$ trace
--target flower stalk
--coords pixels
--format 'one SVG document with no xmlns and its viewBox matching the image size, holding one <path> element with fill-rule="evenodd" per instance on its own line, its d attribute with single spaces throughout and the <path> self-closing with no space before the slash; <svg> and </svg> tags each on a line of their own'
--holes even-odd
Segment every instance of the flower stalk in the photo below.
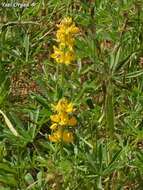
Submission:
<svg viewBox="0 0 143 190">
<path fill-rule="evenodd" d="M 113 90 L 111 81 L 109 81 L 106 87 L 106 91 L 105 104 L 105 114 L 107 126 L 108 129 L 111 137 L 113 136 L 114 128 L 114 115 L 113 100 Z"/>
</svg>

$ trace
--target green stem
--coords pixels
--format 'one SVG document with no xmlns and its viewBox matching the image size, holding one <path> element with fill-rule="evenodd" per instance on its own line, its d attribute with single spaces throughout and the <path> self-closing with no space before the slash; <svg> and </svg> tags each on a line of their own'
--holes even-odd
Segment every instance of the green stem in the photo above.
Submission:
<svg viewBox="0 0 143 190">
<path fill-rule="evenodd" d="M 61 68 L 61 87 L 65 86 L 64 85 L 64 65 L 62 63 Z"/>
<path fill-rule="evenodd" d="M 110 133 L 111 137 L 113 137 L 114 127 L 114 114 L 113 99 L 113 93 L 112 84 L 110 80 L 107 85 L 105 103 L 105 114 L 106 118 L 107 128 L 109 131 L 109 135 Z"/>
</svg>

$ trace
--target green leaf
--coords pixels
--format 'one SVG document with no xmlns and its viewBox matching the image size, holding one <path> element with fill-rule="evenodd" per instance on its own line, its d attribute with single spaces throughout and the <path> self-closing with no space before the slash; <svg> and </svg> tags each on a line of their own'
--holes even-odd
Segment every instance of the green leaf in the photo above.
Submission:
<svg viewBox="0 0 143 190">
<path fill-rule="evenodd" d="M 29 37 L 26 33 L 24 40 L 24 45 L 26 58 L 26 62 L 28 62 L 29 52 Z"/>
</svg>

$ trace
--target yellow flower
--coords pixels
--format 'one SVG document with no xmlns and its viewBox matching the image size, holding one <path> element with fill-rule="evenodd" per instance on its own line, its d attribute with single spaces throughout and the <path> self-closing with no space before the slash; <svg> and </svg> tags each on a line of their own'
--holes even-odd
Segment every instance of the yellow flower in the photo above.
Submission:
<svg viewBox="0 0 143 190">
<path fill-rule="evenodd" d="M 54 121 L 52 122 L 57 123 L 62 126 L 68 125 L 69 119 L 68 114 L 65 112 L 60 112 L 59 114 L 51 115 L 50 117 L 51 121 Z M 50 127 L 50 128 L 53 127 L 51 128 L 57 127 L 55 125 Z"/>
<path fill-rule="evenodd" d="M 75 34 L 79 33 L 79 28 L 75 26 L 75 24 L 76 23 L 72 22 L 72 19 L 68 17 L 64 19 L 63 19 L 59 25 L 58 26 L 59 29 L 58 30 L 56 34 L 57 41 L 64 45 L 65 46 L 73 47 L 75 39 L 74 38 Z"/>
<path fill-rule="evenodd" d="M 55 59 L 56 62 L 58 63 L 62 63 L 63 61 L 63 54 L 62 50 L 58 48 L 55 46 L 53 46 L 54 52 L 55 53 L 51 54 L 51 56 L 54 60 Z"/>
<path fill-rule="evenodd" d="M 58 124 L 62 126 L 67 126 L 65 125 L 74 126 L 77 124 L 77 120 L 74 116 L 70 118 L 69 117 L 67 113 L 65 112 L 60 112 L 60 113 L 56 115 L 52 115 L 51 118 L 52 121 L 55 122 L 55 123 L 50 126 L 50 129 L 53 130 L 57 129 L 58 125 Z"/>
<path fill-rule="evenodd" d="M 56 26 L 60 27 L 62 25 L 68 25 L 68 27 L 71 23 L 72 25 L 72 18 L 70 17 L 65 17 L 61 22 L 59 25 Z"/>
<path fill-rule="evenodd" d="M 60 120 L 59 124 L 62 126 L 68 125 L 69 119 L 69 118 L 66 112 L 62 112 L 59 114 Z"/>
<path fill-rule="evenodd" d="M 77 119 L 75 117 L 71 117 L 68 122 L 68 125 L 71 126 L 75 126 L 77 123 Z"/>
<path fill-rule="evenodd" d="M 51 115 L 50 117 L 51 121 L 55 122 L 56 123 L 60 122 L 60 118 L 58 114 L 54 114 L 56 115 Z"/>
<path fill-rule="evenodd" d="M 75 40 L 75 35 L 79 32 L 79 28 L 75 26 L 75 24 L 70 17 L 65 17 L 58 26 L 58 29 L 56 35 L 57 42 L 59 43 L 58 47 L 54 46 L 53 45 L 54 52 L 51 56 L 57 63 L 64 64 L 69 64 L 75 60 L 75 53 L 73 49 Z"/>
<path fill-rule="evenodd" d="M 50 128 L 52 130 L 56 130 L 58 126 L 58 125 L 59 124 L 55 123 L 51 125 Z"/>
<path fill-rule="evenodd" d="M 73 50 L 68 50 L 70 51 L 63 52 L 62 56 L 61 63 L 63 63 L 67 65 L 71 64 L 75 59 L 75 54 Z"/>
<path fill-rule="evenodd" d="M 74 44 L 74 40 L 75 41 L 73 37 L 72 39 L 72 36 L 68 34 L 65 34 L 65 31 L 64 33 L 60 30 L 56 32 L 58 33 L 56 35 L 57 39 L 57 42 L 60 42 L 60 45 L 64 48 L 68 46 L 68 47 L 72 48 Z"/>
<path fill-rule="evenodd" d="M 61 112 L 65 112 L 70 113 L 74 111 L 73 105 L 74 104 L 70 102 L 69 104 L 68 101 L 66 98 L 62 98 L 61 101 L 60 99 L 56 106 L 53 106 L 54 110 L 58 112 L 58 113 Z"/>
<path fill-rule="evenodd" d="M 74 103 L 69 103 L 66 108 L 66 112 L 69 113 L 73 112 L 74 111 L 73 104 Z"/>
<path fill-rule="evenodd" d="M 51 54 L 51 56 L 57 63 L 64 64 L 68 65 L 75 60 L 75 54 L 73 50 L 72 49 L 70 50 L 64 50 L 63 48 L 63 50 L 55 46 L 53 46 L 54 52 L 55 53 Z"/>
<path fill-rule="evenodd" d="M 58 101 L 57 105 L 52 105 L 53 108 L 56 113 L 56 114 L 50 116 L 51 120 L 53 123 L 50 127 L 53 133 L 50 135 L 49 136 L 49 140 L 52 142 L 60 142 L 62 141 L 66 143 L 70 143 L 73 142 L 74 138 L 73 139 L 73 134 L 72 132 L 68 132 L 66 127 L 71 126 L 75 126 L 77 124 L 77 120 L 74 116 L 70 116 L 69 112 L 70 113 L 74 112 L 73 102 L 67 102 L 69 101 L 65 98 L 63 98 Z"/>
<path fill-rule="evenodd" d="M 53 105 L 51 106 L 55 109 L 53 110 L 59 112 L 57 113 L 64 111 L 65 109 L 65 102 L 66 102 L 65 98 L 63 98 L 59 100 L 57 104 L 58 105 Z"/>
<path fill-rule="evenodd" d="M 72 143 L 74 139 L 73 137 L 73 133 L 64 131 L 62 135 L 62 140 L 67 143 Z"/>
<path fill-rule="evenodd" d="M 61 138 L 61 130 L 58 130 L 51 135 L 49 135 L 49 140 L 52 142 L 60 142 Z"/>
<path fill-rule="evenodd" d="M 56 26 L 60 29 L 58 30 L 60 30 L 65 33 L 68 34 L 68 33 L 75 34 L 79 32 L 79 28 L 75 26 L 75 24 L 72 20 L 72 18 L 68 17 L 65 18 L 60 22 L 61 23 Z M 64 30 L 67 29 L 69 30 Z"/>
<path fill-rule="evenodd" d="M 63 131 L 59 129 L 60 130 L 58 130 L 51 135 L 49 135 L 49 140 L 52 142 L 61 142 L 62 141 L 66 143 L 72 143 L 73 141 L 73 134 L 71 132 Z"/>
</svg>

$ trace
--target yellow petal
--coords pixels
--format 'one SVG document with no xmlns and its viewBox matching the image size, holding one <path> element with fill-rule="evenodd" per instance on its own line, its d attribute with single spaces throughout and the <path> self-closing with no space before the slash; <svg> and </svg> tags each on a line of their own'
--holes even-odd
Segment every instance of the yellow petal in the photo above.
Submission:
<svg viewBox="0 0 143 190">
<path fill-rule="evenodd" d="M 60 120 L 60 118 L 58 114 L 54 114 L 56 115 L 51 115 L 50 117 L 51 121 L 58 123 Z"/>
<path fill-rule="evenodd" d="M 55 123 L 51 125 L 50 128 L 52 130 L 56 130 L 58 126 L 58 125 L 59 124 Z"/>
<path fill-rule="evenodd" d="M 52 142 L 58 142 L 60 140 L 58 139 L 57 138 L 57 137 L 53 135 L 49 135 L 49 140 Z"/>
<path fill-rule="evenodd" d="M 69 113 L 73 112 L 73 103 L 69 103 L 67 106 L 66 112 Z"/>
<path fill-rule="evenodd" d="M 64 142 L 67 143 L 72 143 L 74 139 L 73 136 L 74 135 L 70 132 L 68 132 L 64 131 L 63 134 L 63 136 L 62 137 Z"/>
<path fill-rule="evenodd" d="M 58 115 L 60 116 L 60 120 L 59 124 L 63 126 L 68 124 L 69 118 L 66 112 L 62 112 Z"/>
<path fill-rule="evenodd" d="M 61 133 L 62 135 L 61 130 L 59 130 L 55 131 L 52 135 L 49 135 L 49 140 L 52 142 L 57 142 L 61 141 Z"/>
</svg>

